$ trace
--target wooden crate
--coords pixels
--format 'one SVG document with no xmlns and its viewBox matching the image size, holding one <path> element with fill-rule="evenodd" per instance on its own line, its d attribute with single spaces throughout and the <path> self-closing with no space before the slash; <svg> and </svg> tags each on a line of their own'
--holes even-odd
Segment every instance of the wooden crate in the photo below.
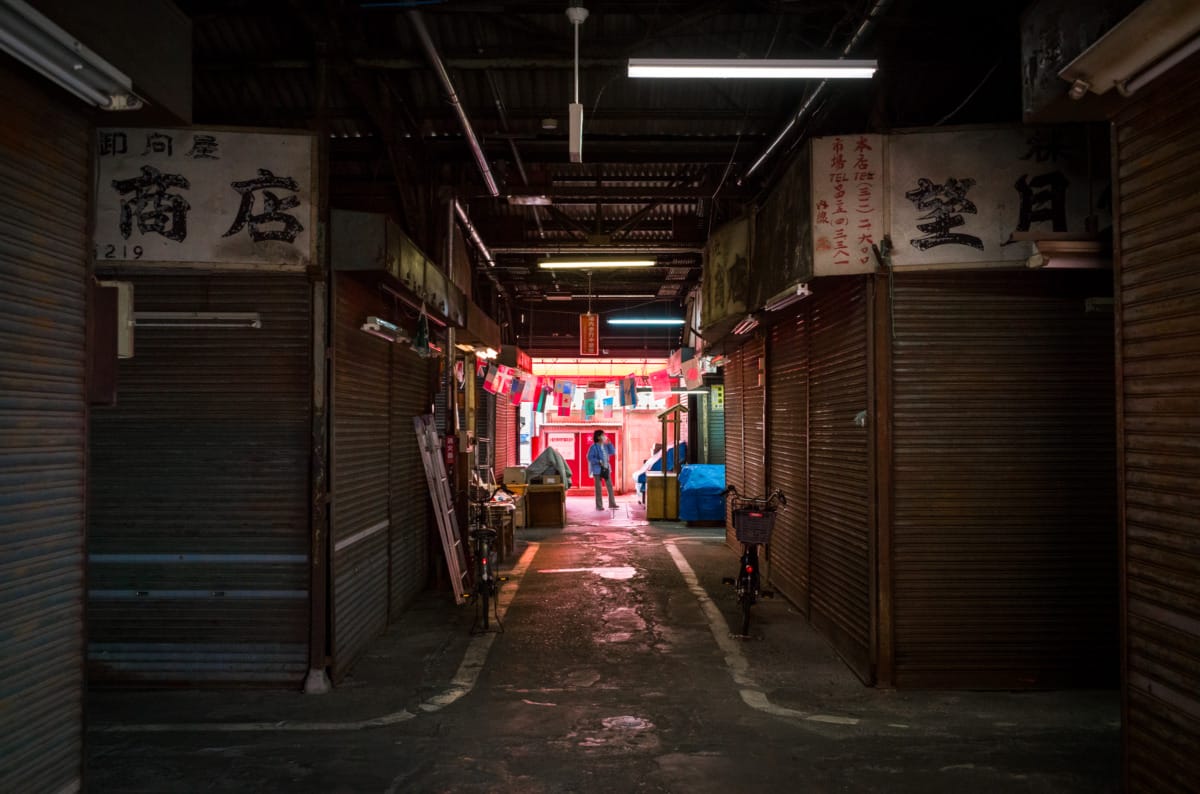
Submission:
<svg viewBox="0 0 1200 794">
<path fill-rule="evenodd" d="M 678 520 L 679 510 L 679 496 L 678 477 L 674 472 L 669 472 L 664 476 L 662 472 L 646 472 L 646 511 L 648 520 Z M 664 510 L 664 490 L 666 497 Z"/>
<path fill-rule="evenodd" d="M 534 528 L 541 527 L 560 528 L 565 526 L 565 488 L 561 485 L 529 485 L 523 498 L 525 505 L 525 520 L 526 526 Z"/>
</svg>

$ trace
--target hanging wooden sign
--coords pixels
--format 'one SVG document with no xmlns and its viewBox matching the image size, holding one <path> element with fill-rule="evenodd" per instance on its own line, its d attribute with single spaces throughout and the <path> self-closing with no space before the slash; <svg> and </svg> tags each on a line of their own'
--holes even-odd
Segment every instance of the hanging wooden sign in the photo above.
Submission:
<svg viewBox="0 0 1200 794">
<path fill-rule="evenodd" d="M 599 315 L 590 313 L 580 315 L 580 356 L 600 356 L 599 330 Z"/>
</svg>

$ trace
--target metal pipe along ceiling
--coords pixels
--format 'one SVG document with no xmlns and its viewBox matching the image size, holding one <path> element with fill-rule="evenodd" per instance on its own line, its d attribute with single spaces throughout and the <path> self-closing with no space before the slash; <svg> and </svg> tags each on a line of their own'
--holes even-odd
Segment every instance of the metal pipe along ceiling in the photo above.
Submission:
<svg viewBox="0 0 1200 794">
<path fill-rule="evenodd" d="M 741 184 L 757 170 L 770 156 L 781 142 L 787 137 L 791 130 L 802 122 L 817 104 L 817 100 L 822 97 L 828 85 L 829 80 L 822 80 L 784 127 L 737 182 Z M 878 20 L 891 4 L 892 0 L 878 0 L 841 53 L 839 58 L 846 58 L 856 50 L 874 28 Z"/>
<path fill-rule="evenodd" d="M 428 59 L 442 85 L 448 100 L 456 113 L 489 193 L 494 197 L 499 196 L 499 190 L 485 155 L 475 133 L 472 125 L 458 97 L 446 68 L 426 27 L 419 11 L 409 10 L 408 16 L 426 53 Z"/>
</svg>

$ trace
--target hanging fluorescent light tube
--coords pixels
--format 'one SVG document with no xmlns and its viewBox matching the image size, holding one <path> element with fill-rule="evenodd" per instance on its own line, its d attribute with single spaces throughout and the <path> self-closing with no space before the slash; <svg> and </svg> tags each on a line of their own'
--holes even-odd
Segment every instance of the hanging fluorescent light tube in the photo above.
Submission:
<svg viewBox="0 0 1200 794">
<path fill-rule="evenodd" d="M 811 295 L 811 290 L 806 283 L 800 283 L 774 296 L 768 300 L 764 307 L 768 311 L 772 312 L 781 310 Z"/>
<path fill-rule="evenodd" d="M 539 267 L 543 269 L 591 269 L 653 267 L 656 263 L 654 259 L 634 259 L 629 259 L 564 260 L 544 259 L 538 262 Z"/>
<path fill-rule="evenodd" d="M 759 320 L 752 315 L 747 315 L 738 325 L 734 327 L 732 333 L 735 335 L 744 335 L 749 333 L 759 326 Z"/>
<path fill-rule="evenodd" d="M 130 324 L 139 328 L 262 328 L 261 314 L 255 312 L 134 312 Z"/>
<path fill-rule="evenodd" d="M 3 0 L 0 4 L 0 49 L 17 59 L 82 100 L 105 110 L 137 110 L 145 103 L 132 92 L 132 80 L 23 0 Z"/>
<path fill-rule="evenodd" d="M 362 331 L 390 342 L 406 342 L 410 340 L 398 326 L 392 323 L 375 316 L 368 316 L 361 327 Z"/>
<path fill-rule="evenodd" d="M 628 76 L 642 78 L 769 79 L 870 79 L 877 70 L 876 60 L 795 60 L 773 59 L 641 59 L 631 58 L 628 62 Z"/>
<path fill-rule="evenodd" d="M 657 326 L 674 326 L 683 325 L 685 320 L 678 318 L 643 318 L 621 317 L 619 318 L 609 318 L 607 322 L 611 325 L 619 325 L 632 326 L 636 325 Z"/>
</svg>

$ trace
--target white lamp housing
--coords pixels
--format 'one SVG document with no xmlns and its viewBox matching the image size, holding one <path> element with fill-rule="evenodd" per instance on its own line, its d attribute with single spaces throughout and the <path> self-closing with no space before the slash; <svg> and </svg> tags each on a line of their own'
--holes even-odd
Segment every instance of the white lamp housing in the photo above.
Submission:
<svg viewBox="0 0 1200 794">
<path fill-rule="evenodd" d="M 132 80 L 23 0 L 0 0 L 0 49 L 17 59 L 84 101 L 105 110 L 137 110 L 145 103 L 132 92 Z"/>
</svg>

